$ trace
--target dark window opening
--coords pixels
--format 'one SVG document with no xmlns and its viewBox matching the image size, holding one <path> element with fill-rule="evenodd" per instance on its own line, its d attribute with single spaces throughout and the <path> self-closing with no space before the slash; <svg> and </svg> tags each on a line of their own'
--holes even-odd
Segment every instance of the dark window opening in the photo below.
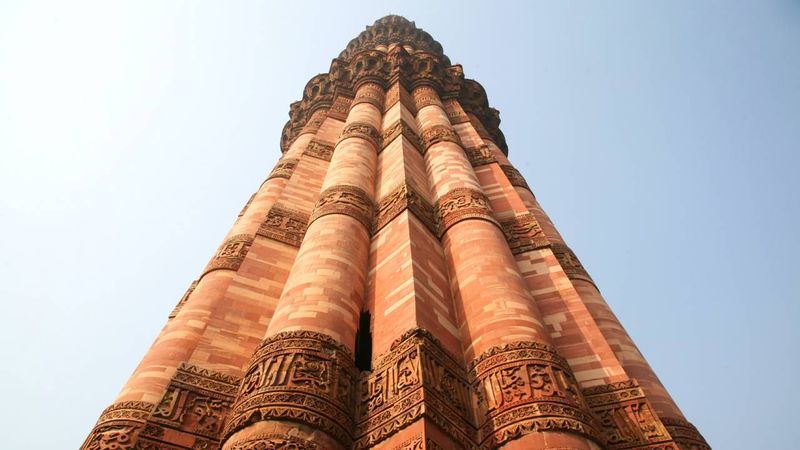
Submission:
<svg viewBox="0 0 800 450">
<path fill-rule="evenodd" d="M 358 329 L 356 334 L 355 357 L 355 364 L 358 369 L 364 371 L 371 371 L 372 347 L 372 336 L 370 328 L 371 320 L 371 314 L 367 311 L 362 311 L 360 316 Z"/>
</svg>

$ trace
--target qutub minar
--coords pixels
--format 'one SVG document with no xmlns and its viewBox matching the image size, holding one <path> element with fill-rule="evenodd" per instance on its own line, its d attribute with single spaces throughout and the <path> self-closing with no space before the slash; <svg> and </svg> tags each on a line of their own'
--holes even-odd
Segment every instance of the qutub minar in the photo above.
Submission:
<svg viewBox="0 0 800 450">
<path fill-rule="evenodd" d="M 293 103 L 281 140 L 282 158 L 247 204 L 197 281 L 193 282 L 116 400 L 103 413 L 81 448 L 95 450 L 156 449 L 669 449 L 709 449 L 699 432 L 687 421 L 608 306 L 593 281 L 540 206 L 526 181 L 509 162 L 497 110 L 489 107 L 484 89 L 450 62 L 437 41 L 403 17 L 387 15 L 353 39 L 326 72 L 310 79 L 299 102 Z"/>
</svg>

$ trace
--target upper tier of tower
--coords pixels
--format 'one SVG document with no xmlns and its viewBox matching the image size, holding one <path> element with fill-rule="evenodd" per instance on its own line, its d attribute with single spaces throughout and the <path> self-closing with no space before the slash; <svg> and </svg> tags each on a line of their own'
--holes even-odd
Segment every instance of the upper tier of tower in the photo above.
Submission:
<svg viewBox="0 0 800 450">
<path fill-rule="evenodd" d="M 365 50 L 380 49 L 385 50 L 394 44 L 400 44 L 410 53 L 417 51 L 427 52 L 439 56 L 446 65 L 450 66 L 450 60 L 443 52 L 441 44 L 425 31 L 416 27 L 415 23 L 399 15 L 387 15 L 377 20 L 373 25 L 369 26 L 355 38 L 350 41 L 345 49 L 339 54 L 339 58 L 349 60 L 357 53 Z"/>
</svg>

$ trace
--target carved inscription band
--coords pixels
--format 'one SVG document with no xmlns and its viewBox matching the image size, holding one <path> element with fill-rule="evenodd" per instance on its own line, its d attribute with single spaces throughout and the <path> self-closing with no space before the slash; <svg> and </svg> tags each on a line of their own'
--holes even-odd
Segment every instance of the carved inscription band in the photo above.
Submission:
<svg viewBox="0 0 800 450">
<path fill-rule="evenodd" d="M 403 183 L 380 200 L 377 211 L 373 231 L 375 234 L 406 209 L 411 211 L 432 233 L 436 233 L 433 215 L 433 207 L 421 196 L 416 188 L 406 183 Z"/>
<path fill-rule="evenodd" d="M 464 148 L 464 150 L 472 166 L 476 167 L 496 162 L 496 160 L 490 149 L 487 145 L 480 145 L 482 146 Z"/>
<path fill-rule="evenodd" d="M 305 155 L 326 161 L 330 161 L 332 157 L 334 150 L 334 146 L 333 144 L 322 141 L 316 139 L 312 139 L 309 143 L 304 152 L 304 156 Z"/>
<path fill-rule="evenodd" d="M 550 431 L 564 431 L 582 434 L 602 444 L 602 438 L 599 429 L 583 400 L 578 384 L 565 360 L 557 354 L 551 346 L 535 342 L 518 342 L 492 348 L 477 358 L 471 365 L 470 375 L 478 406 L 477 416 L 485 420 L 478 424 L 481 448 L 495 448 L 509 441 L 533 432 Z"/>
<path fill-rule="evenodd" d="M 514 255 L 521 254 L 533 250 L 549 246 L 550 244 L 538 222 L 532 214 L 526 214 L 501 222 L 501 227 L 509 244 L 510 249 Z"/>
<path fill-rule="evenodd" d="M 693 424 L 683 419 L 671 417 L 662 417 L 661 420 L 672 437 L 682 448 L 696 450 L 710 450 L 711 448 Z"/>
<path fill-rule="evenodd" d="M 297 165 L 298 160 L 293 158 L 286 158 L 278 161 L 278 162 L 268 177 L 267 180 L 275 178 L 282 178 L 289 179 Z"/>
<path fill-rule="evenodd" d="M 374 205 L 367 193 L 357 187 L 348 185 L 337 185 L 329 188 L 323 191 L 309 221 L 309 225 L 322 216 L 333 214 L 343 214 L 354 218 L 363 224 L 369 232 L 371 229 L 373 217 Z"/>
<path fill-rule="evenodd" d="M 376 150 L 381 148 L 381 134 L 372 124 L 361 122 L 354 122 L 346 125 L 343 129 L 340 136 L 339 142 L 343 141 L 346 139 L 354 137 L 360 138 L 366 140 L 372 144 Z"/>
<path fill-rule="evenodd" d="M 299 247 L 305 235 L 309 219 L 308 215 L 296 210 L 284 207 L 280 204 L 275 204 L 270 209 L 264 221 L 260 225 L 256 234 L 262 236 L 297 247 Z"/>
<path fill-rule="evenodd" d="M 255 236 L 244 234 L 239 234 L 228 238 L 220 247 L 218 251 L 205 268 L 203 275 L 215 270 L 223 269 L 232 270 L 238 270 L 251 246 Z"/>
<path fill-rule="evenodd" d="M 499 226 L 498 222 L 494 218 L 489 202 L 486 196 L 480 191 L 468 188 L 455 188 L 438 199 L 435 205 L 435 216 L 437 232 L 440 238 L 451 226 L 461 221 L 469 219 L 480 219 L 489 221 Z"/>
<path fill-rule="evenodd" d="M 551 248 L 567 276 L 571 279 L 576 279 L 585 281 L 594 284 L 593 280 L 582 265 L 573 251 L 563 243 L 553 242 L 551 244 Z"/>
<path fill-rule="evenodd" d="M 131 449 L 136 444 L 137 438 L 155 405 L 147 402 L 127 401 L 113 404 L 104 410 L 93 429 L 81 447 L 81 450 L 96 450 Z"/>
<path fill-rule="evenodd" d="M 417 111 L 427 106 L 434 105 L 441 107 L 443 106 L 436 89 L 430 86 L 421 86 L 413 91 L 413 98 Z"/>
<path fill-rule="evenodd" d="M 422 140 L 425 151 L 431 146 L 440 142 L 452 142 L 462 146 L 461 141 L 457 133 L 447 125 L 434 125 L 422 132 Z"/>
<path fill-rule="evenodd" d="M 287 434 L 275 433 L 266 433 L 264 434 L 258 434 L 231 446 L 228 450 L 316 450 L 321 448 L 316 443 Z"/>
<path fill-rule="evenodd" d="M 398 137 L 402 136 L 418 150 L 422 153 L 422 143 L 420 138 L 412 128 L 404 120 L 399 120 L 387 128 L 382 135 L 382 149 L 384 149 Z"/>
<path fill-rule="evenodd" d="M 351 446 L 353 435 L 354 384 L 358 374 L 351 353 L 343 346 L 327 335 L 308 331 L 291 331 L 279 333 L 264 340 L 256 350 L 246 373 L 224 435 L 226 437 L 250 423 L 263 420 L 282 419 L 304 423 L 322 430 L 346 446 Z"/>
<path fill-rule="evenodd" d="M 351 108 L 360 103 L 368 103 L 376 107 L 379 111 L 383 111 L 384 97 L 384 92 L 381 86 L 373 83 L 367 83 L 358 87 L 358 92 L 351 104 Z"/>
<path fill-rule="evenodd" d="M 530 191 L 532 191 L 522 175 L 517 169 L 512 166 L 508 165 L 500 165 L 501 168 L 505 174 L 509 181 L 512 186 L 521 187 Z"/>
</svg>

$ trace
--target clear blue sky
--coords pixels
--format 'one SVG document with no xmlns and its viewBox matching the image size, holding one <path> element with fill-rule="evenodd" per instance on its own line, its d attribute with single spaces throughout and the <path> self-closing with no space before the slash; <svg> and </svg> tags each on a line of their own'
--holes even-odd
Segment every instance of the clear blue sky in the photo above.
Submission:
<svg viewBox="0 0 800 450">
<path fill-rule="evenodd" d="M 111 402 L 164 323 L 171 308 L 202 269 L 244 203 L 273 166 L 289 103 L 299 98 L 307 79 L 328 69 L 330 61 L 365 25 L 390 12 L 405 15 L 438 39 L 453 62 L 463 64 L 466 75 L 481 82 L 501 114 L 510 155 L 686 415 L 716 449 L 796 449 L 800 279 L 797 274 L 799 214 L 798 145 L 800 139 L 800 3 L 796 1 L 520 2 L 423 2 L 400 0 L 392 2 L 153 2 L 0 2 L 0 295 L 2 310 L 0 382 L 5 389 L 1 448 L 77 448 L 104 407 Z"/>
</svg>

